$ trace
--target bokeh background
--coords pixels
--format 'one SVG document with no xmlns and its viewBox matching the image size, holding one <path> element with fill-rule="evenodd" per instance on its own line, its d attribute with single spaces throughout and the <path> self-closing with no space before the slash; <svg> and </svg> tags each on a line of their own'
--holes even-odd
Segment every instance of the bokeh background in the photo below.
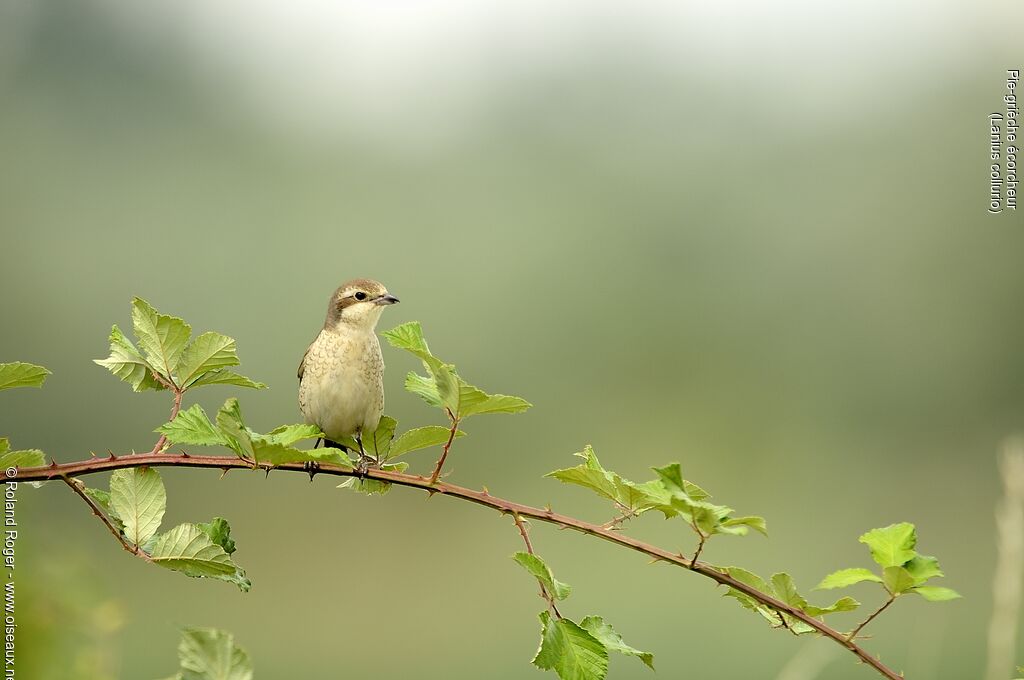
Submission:
<svg viewBox="0 0 1024 680">
<path fill-rule="evenodd" d="M 337 283 L 357 275 L 379 278 L 402 299 L 380 326 L 420 319 L 435 351 L 484 389 L 525 396 L 536 405 L 528 414 L 474 419 L 452 453 L 451 481 L 603 522 L 610 510 L 585 492 L 541 478 L 590 442 L 607 466 L 638 480 L 669 460 L 740 512 L 766 515 L 772 536 L 713 540 L 705 557 L 767 574 L 787 569 L 805 591 L 834 568 L 870 565 L 860 532 L 899 520 L 918 524 L 921 551 L 937 555 L 962 600 L 938 605 L 907 598 L 876 623 L 868 647 L 911 678 L 968 679 L 982 676 L 995 554 L 996 452 L 1005 437 L 1024 428 L 1024 220 L 986 215 L 987 114 L 999 107 L 1006 67 L 1021 66 L 1022 4 L 1011 2 L 532 2 L 131 2 L 127 0 L 7 0 L 0 13 L 0 359 L 37 362 L 54 370 L 44 389 L 0 394 L 0 430 L 17 447 L 40 447 L 58 460 L 150 447 L 169 407 L 165 394 L 136 394 L 89 361 L 106 355 L 110 324 L 128 325 L 131 296 L 238 339 L 243 372 L 271 385 L 263 393 L 213 387 L 197 398 L 209 411 L 236 393 L 257 430 L 297 420 L 295 369 Z M 165 524 L 229 517 L 253 590 L 189 579 L 131 560 L 61 484 L 19 492 L 19 673 L 33 679 L 147 679 L 171 674 L 180 625 L 229 628 L 252 654 L 259 678 L 535 678 L 537 588 L 507 557 L 521 546 L 512 524 L 491 511 L 402 489 L 372 499 L 298 476 L 165 470 L 170 505 Z M 535 546 L 574 589 L 568 615 L 603 614 L 632 644 L 655 651 L 659 677 L 860 679 L 874 676 L 828 644 L 774 633 L 705 580 L 596 541 L 537 525 Z M 386 347 L 388 410 L 404 427 L 434 422 L 434 413 L 400 388 L 411 359 Z M 688 553 L 692 539 L 673 525 L 645 516 L 628 531 Z M 613 658 L 612 678 L 652 678 L 637 661 Z M 867 584 L 850 592 L 869 606 L 880 601 Z M 410 460 L 424 472 L 433 460 L 428 452 Z"/>
</svg>

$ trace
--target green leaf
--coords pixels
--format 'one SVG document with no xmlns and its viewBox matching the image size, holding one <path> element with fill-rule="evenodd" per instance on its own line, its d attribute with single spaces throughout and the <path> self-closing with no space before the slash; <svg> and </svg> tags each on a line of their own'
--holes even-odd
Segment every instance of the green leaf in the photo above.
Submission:
<svg viewBox="0 0 1024 680">
<path fill-rule="evenodd" d="M 774 627 L 782 626 L 782 620 L 779 614 L 773 609 L 763 604 L 755 598 L 742 591 L 729 587 L 725 596 L 734 598 L 744 607 L 758 613 Z M 761 577 L 747 570 L 737 567 L 726 567 L 724 571 L 738 581 L 764 594 L 771 594 L 774 590 Z"/>
<path fill-rule="evenodd" d="M 476 387 L 468 384 L 460 380 L 460 399 L 458 412 L 461 418 L 482 414 L 505 413 L 511 414 L 523 412 L 533 406 L 528 402 L 520 397 L 497 394 L 490 395 Z"/>
<path fill-rule="evenodd" d="M 254 389 L 266 389 L 265 383 L 258 382 L 229 370 L 222 369 L 209 372 L 202 375 L 193 382 L 189 387 L 194 388 L 206 385 L 231 385 Z"/>
<path fill-rule="evenodd" d="M 405 389 L 410 392 L 420 397 L 429 405 L 438 408 L 444 407 L 444 405 L 436 384 L 432 379 L 420 375 L 414 372 L 409 372 L 406 377 L 405 384 Z"/>
<path fill-rule="evenodd" d="M 582 486 L 591 490 L 608 499 L 616 500 L 616 487 L 611 475 L 600 463 L 590 444 L 585 446 L 584 451 L 573 454 L 584 459 L 584 463 L 574 467 L 554 471 L 544 476 L 555 478 L 564 483 Z"/>
<path fill-rule="evenodd" d="M 309 439 L 320 438 L 323 434 L 317 425 L 307 424 L 281 425 L 265 435 L 259 435 L 266 443 L 280 444 L 288 446 L 296 442 Z"/>
<path fill-rule="evenodd" d="M 954 590 L 946 587 L 930 586 L 919 586 L 910 589 L 908 592 L 916 593 L 930 601 L 946 601 L 959 598 L 962 596 Z"/>
<path fill-rule="evenodd" d="M 41 387 L 47 377 L 52 372 L 41 366 L 23 362 L 14 362 L 10 363 L 0 363 L 0 391 L 17 387 Z"/>
<path fill-rule="evenodd" d="M 226 400 L 216 416 L 216 423 L 225 439 L 226 445 L 234 451 L 239 457 L 254 462 L 258 461 L 253 445 L 251 437 L 242 419 L 238 400 L 232 397 Z"/>
<path fill-rule="evenodd" d="M 110 493 L 101 489 L 91 488 L 84 485 L 76 480 L 74 482 L 80 484 L 80 487 L 85 494 L 102 508 L 116 528 L 123 533 L 124 527 L 123 523 L 117 513 L 111 505 L 110 500 Z"/>
<path fill-rule="evenodd" d="M 921 555 L 917 555 L 903 566 L 911 575 L 914 579 L 916 585 L 921 585 L 931 578 L 945 576 L 940 568 L 938 560 L 934 557 Z"/>
<path fill-rule="evenodd" d="M 394 347 L 408 351 L 421 359 L 434 358 L 423 336 L 421 325 L 419 321 L 410 321 L 382 333 L 383 337 Z"/>
<path fill-rule="evenodd" d="M 179 411 L 173 420 L 154 430 L 164 435 L 169 442 L 177 444 L 200 445 L 212 446 L 217 445 L 228 446 L 228 440 L 210 420 L 200 405 L 196 404 L 185 410 Z"/>
<path fill-rule="evenodd" d="M 391 449 L 397 425 L 397 421 L 389 416 L 383 415 L 375 431 L 366 435 L 363 435 L 362 440 L 364 452 L 380 460 L 386 459 Z"/>
<path fill-rule="evenodd" d="M 164 385 L 155 379 L 152 373 L 155 369 L 142 356 L 133 344 L 129 341 L 116 324 L 112 328 L 109 338 L 110 346 L 110 356 L 106 359 L 94 360 L 94 363 L 104 367 L 121 380 L 131 385 L 134 391 L 139 392 L 149 389 L 160 390 L 167 389 Z"/>
<path fill-rule="evenodd" d="M 837 612 L 853 611 L 859 607 L 860 603 L 851 597 L 846 596 L 839 599 L 831 605 L 824 607 L 820 607 L 813 605 L 809 605 L 804 608 L 805 613 L 817 617 Z"/>
<path fill-rule="evenodd" d="M 543 559 L 536 555 L 526 552 L 517 552 L 512 555 L 514 560 L 535 578 L 542 583 L 548 593 L 556 600 L 562 600 L 570 595 L 572 589 L 569 585 L 555 579 L 552 572 Z"/>
<path fill-rule="evenodd" d="M 110 479 L 110 506 L 124 524 L 124 536 L 133 545 L 142 546 L 154 535 L 159 527 L 166 509 L 166 493 L 162 480 L 156 470 L 148 467 L 114 470 Z"/>
<path fill-rule="evenodd" d="M 4 449 L 0 456 L 0 469 L 4 469 L 12 467 L 22 468 L 39 467 L 46 465 L 45 455 L 41 450 L 35 449 L 12 451 L 6 451 L 6 444 L 7 440 L 3 438 L 4 445 Z"/>
<path fill-rule="evenodd" d="M 805 610 L 809 606 L 807 601 L 798 591 L 789 573 L 781 572 L 773 575 L 771 580 L 773 593 L 777 599 L 801 611 Z M 796 635 L 814 632 L 816 629 L 799 619 L 785 613 L 779 612 L 784 619 L 789 630 Z"/>
<path fill-rule="evenodd" d="M 854 584 L 864 581 L 883 582 L 881 578 L 869 570 L 864 568 L 849 568 L 834 572 L 825 577 L 815 588 L 818 589 L 830 589 L 847 587 Z"/>
<path fill-rule="evenodd" d="M 803 610 L 808 604 L 805 598 L 799 594 L 791 577 L 788 573 L 780 572 L 773 575 L 771 579 L 772 587 L 775 597 L 781 601 L 798 609 Z"/>
<path fill-rule="evenodd" d="M 136 297 L 132 303 L 132 314 L 133 326 L 139 345 L 149 364 L 167 379 L 173 383 L 180 358 L 191 334 L 191 327 L 180 318 L 159 314 L 146 300 Z"/>
<path fill-rule="evenodd" d="M 407 377 L 406 386 L 408 390 L 422 397 L 431 405 L 448 407 L 453 413 L 459 414 L 460 382 L 452 365 L 446 364 L 431 353 L 423 336 L 419 322 L 412 321 L 382 333 L 386 340 L 394 347 L 405 350 L 420 358 L 431 377 L 429 381 L 411 372 Z"/>
<path fill-rule="evenodd" d="M 901 566 L 915 557 L 916 536 L 914 524 L 905 522 L 882 528 L 872 529 L 860 537 L 859 541 L 868 545 L 874 560 L 883 568 Z"/>
<path fill-rule="evenodd" d="M 549 612 L 542 612 L 539 616 L 542 626 L 542 637 L 540 647 L 532 662 L 538 668 L 555 671 L 561 680 L 603 680 L 607 673 L 608 665 L 608 652 L 604 645 L 589 632 L 570 620 L 566 619 L 552 620 Z"/>
<path fill-rule="evenodd" d="M 178 648 L 182 680 L 253 680 L 253 668 L 248 653 L 236 645 L 232 633 L 210 628 L 185 628 L 183 632 L 181 641 Z"/>
<path fill-rule="evenodd" d="M 892 594 L 899 594 L 904 592 L 911 588 L 915 585 L 915 579 L 904 567 L 898 566 L 884 567 L 883 574 L 883 580 L 886 587 Z"/>
<path fill-rule="evenodd" d="M 215 517 L 210 523 L 200 523 L 196 525 L 210 538 L 212 542 L 219 546 L 229 555 L 236 551 L 235 543 L 230 536 L 231 529 L 229 523 L 223 518 L 219 517 Z"/>
<path fill-rule="evenodd" d="M 191 340 L 182 352 L 177 367 L 178 382 L 181 387 L 188 388 L 205 373 L 239 364 L 235 340 L 228 336 L 213 332 L 205 332 Z"/>
<path fill-rule="evenodd" d="M 580 627 L 590 632 L 593 637 L 603 644 L 607 651 L 614 651 L 625 655 L 638 657 L 645 665 L 654 671 L 653 654 L 636 649 L 626 644 L 621 636 L 600 616 L 587 616 L 580 623 Z"/>
<path fill-rule="evenodd" d="M 392 442 L 388 456 L 390 458 L 395 458 L 410 452 L 435 446 L 441 446 L 447 442 L 450 432 L 449 428 L 435 425 L 411 429 L 403 433 Z M 458 430 L 455 436 L 459 438 L 465 435 L 464 431 Z"/>
<path fill-rule="evenodd" d="M 754 516 L 743 516 L 745 517 L 730 518 L 723 520 L 720 527 L 718 527 L 718 533 L 725 533 L 739 535 L 745 535 L 749 526 L 767 537 L 766 523 L 764 517 Z"/>
<path fill-rule="evenodd" d="M 622 478 L 616 473 L 606 470 L 601 464 L 591 446 L 586 445 L 584 451 L 574 454 L 584 459 L 583 463 L 575 467 L 553 471 L 547 475 L 565 483 L 583 486 L 612 501 L 632 514 L 639 514 L 664 502 L 667 498 L 664 494 L 657 496 L 649 484 L 638 484 Z"/>
<path fill-rule="evenodd" d="M 251 588 L 251 583 L 245 576 L 244 572 L 235 565 L 222 547 L 214 542 L 206 532 L 197 524 L 182 524 L 157 537 L 151 552 L 151 559 L 154 563 L 166 568 L 181 572 L 188 576 L 198 578 L 208 577 L 232 582 L 245 592 Z"/>
</svg>

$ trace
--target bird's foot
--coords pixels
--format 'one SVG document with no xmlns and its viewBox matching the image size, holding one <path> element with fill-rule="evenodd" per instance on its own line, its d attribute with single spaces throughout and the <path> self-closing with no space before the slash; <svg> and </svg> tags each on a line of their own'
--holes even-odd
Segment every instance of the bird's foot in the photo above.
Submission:
<svg viewBox="0 0 1024 680">
<path fill-rule="evenodd" d="M 374 469 L 378 468 L 380 463 L 378 459 L 361 452 L 356 467 L 357 476 L 361 478 L 365 476 L 369 469 L 373 468 Z"/>
<path fill-rule="evenodd" d="M 303 470 L 309 474 L 310 480 L 312 482 L 315 476 L 320 469 L 320 464 L 316 461 L 306 461 L 303 465 Z"/>
</svg>

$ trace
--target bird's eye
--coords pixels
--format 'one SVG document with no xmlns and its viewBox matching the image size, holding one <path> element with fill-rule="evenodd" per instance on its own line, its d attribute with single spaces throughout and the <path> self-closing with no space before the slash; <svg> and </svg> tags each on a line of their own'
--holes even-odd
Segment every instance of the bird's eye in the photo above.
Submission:
<svg viewBox="0 0 1024 680">
<path fill-rule="evenodd" d="M 354 294 L 354 298 L 359 301 L 363 301 L 367 298 L 367 294 L 365 292 L 359 291 Z"/>
</svg>

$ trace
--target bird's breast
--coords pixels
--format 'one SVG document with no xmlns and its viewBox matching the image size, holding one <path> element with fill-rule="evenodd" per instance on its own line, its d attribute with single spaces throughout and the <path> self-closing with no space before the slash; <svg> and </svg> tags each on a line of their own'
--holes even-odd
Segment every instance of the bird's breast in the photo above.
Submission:
<svg viewBox="0 0 1024 680">
<path fill-rule="evenodd" d="M 351 435 L 358 431 L 371 431 L 376 429 L 383 407 L 383 363 L 379 343 L 373 333 L 339 333 L 325 329 L 313 343 L 306 358 L 303 378 L 300 384 L 299 402 L 305 419 L 317 425 L 331 438 Z"/>
</svg>

